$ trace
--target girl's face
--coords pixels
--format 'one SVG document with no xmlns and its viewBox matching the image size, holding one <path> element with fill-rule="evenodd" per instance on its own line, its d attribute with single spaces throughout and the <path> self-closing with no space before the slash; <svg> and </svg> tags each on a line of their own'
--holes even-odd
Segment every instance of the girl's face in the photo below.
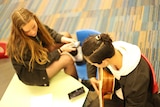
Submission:
<svg viewBox="0 0 160 107">
<path fill-rule="evenodd" d="M 23 30 L 26 35 L 29 36 L 35 37 L 37 35 L 38 27 L 36 21 L 33 19 L 31 19 L 27 24 L 22 27 Z"/>
</svg>

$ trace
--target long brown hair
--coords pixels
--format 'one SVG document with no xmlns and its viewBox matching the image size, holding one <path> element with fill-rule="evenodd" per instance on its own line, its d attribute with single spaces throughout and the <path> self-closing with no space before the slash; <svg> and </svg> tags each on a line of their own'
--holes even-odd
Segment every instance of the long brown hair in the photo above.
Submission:
<svg viewBox="0 0 160 107">
<path fill-rule="evenodd" d="M 21 9 L 13 12 L 12 17 L 12 25 L 11 32 L 7 47 L 7 52 L 10 57 L 15 59 L 18 63 L 21 63 L 25 65 L 24 60 L 24 56 L 26 49 L 29 49 L 31 53 L 31 58 L 29 62 L 29 72 L 34 65 L 35 60 L 38 64 L 42 64 L 41 65 L 46 63 L 49 62 L 48 57 L 48 49 L 38 44 L 28 36 L 27 37 L 22 29 L 22 26 L 26 25 L 30 20 L 34 19 L 36 22 L 38 26 L 38 32 L 39 30 L 42 35 L 41 38 L 43 41 L 41 41 L 47 45 L 45 46 L 49 46 L 54 45 L 54 41 L 52 37 L 51 37 L 49 33 L 44 26 L 34 14 L 30 11 L 26 9 L 22 8 Z"/>
</svg>

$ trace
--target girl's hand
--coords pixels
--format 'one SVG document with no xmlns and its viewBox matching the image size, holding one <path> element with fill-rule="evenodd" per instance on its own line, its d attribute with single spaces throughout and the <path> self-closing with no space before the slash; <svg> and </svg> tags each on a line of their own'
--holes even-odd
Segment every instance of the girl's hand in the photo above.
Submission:
<svg viewBox="0 0 160 107">
<path fill-rule="evenodd" d="M 76 42 L 76 40 L 72 38 L 68 38 L 64 36 L 61 38 L 61 42 L 64 43 L 72 43 Z"/>
<path fill-rule="evenodd" d="M 72 46 L 72 43 L 67 43 L 69 44 L 64 44 L 64 45 L 60 47 L 60 50 L 63 52 L 67 52 L 76 51 L 76 48 Z"/>
<path fill-rule="evenodd" d="M 99 96 L 99 86 L 98 88 L 99 84 L 99 82 L 95 77 L 91 77 L 93 78 L 90 78 L 90 81 L 93 87 Z"/>
</svg>

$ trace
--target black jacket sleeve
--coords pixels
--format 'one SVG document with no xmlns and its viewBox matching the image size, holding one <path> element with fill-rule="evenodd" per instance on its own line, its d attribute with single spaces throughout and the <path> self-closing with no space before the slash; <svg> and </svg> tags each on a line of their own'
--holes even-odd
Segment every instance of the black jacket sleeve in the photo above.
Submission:
<svg viewBox="0 0 160 107">
<path fill-rule="evenodd" d="M 61 37 L 64 36 L 58 33 L 54 30 L 45 25 L 46 29 L 48 30 L 52 37 L 55 41 L 55 42 L 60 43 L 61 43 Z"/>
<path fill-rule="evenodd" d="M 24 83 L 28 85 L 44 86 L 49 86 L 49 80 L 48 76 L 46 72 L 46 68 L 53 62 L 54 62 L 54 61 L 59 59 L 60 55 L 58 51 L 59 50 L 55 50 L 55 51 L 48 53 L 48 57 L 50 60 L 51 61 L 43 65 L 41 65 L 35 62 L 34 65 L 34 69 L 33 67 L 32 71 L 29 71 L 29 63 L 31 55 L 28 51 L 28 54 L 27 52 L 25 56 L 26 56 L 24 60 L 25 65 L 17 62 L 14 58 L 11 59 L 13 66 L 20 80 Z"/>
<path fill-rule="evenodd" d="M 36 67 L 34 67 L 33 71 L 29 71 L 29 69 L 28 64 L 26 63 L 29 63 L 29 61 L 25 61 L 26 64 L 27 64 L 27 65 L 25 65 L 19 63 L 14 59 L 12 59 L 12 63 L 15 70 L 19 78 L 24 84 L 29 85 L 45 86 L 49 86 L 49 79 L 46 72 L 46 68 L 45 70 L 46 66 L 44 65 L 40 65 L 36 64 L 35 63 Z"/>
</svg>

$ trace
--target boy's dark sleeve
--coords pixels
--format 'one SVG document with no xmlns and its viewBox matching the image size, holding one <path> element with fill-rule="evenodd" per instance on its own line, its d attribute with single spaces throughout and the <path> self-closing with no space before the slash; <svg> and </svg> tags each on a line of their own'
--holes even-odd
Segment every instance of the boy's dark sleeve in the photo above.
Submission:
<svg viewBox="0 0 160 107">
<path fill-rule="evenodd" d="M 87 68 L 88 78 L 95 77 L 96 77 L 97 69 L 97 67 L 92 65 L 91 64 L 87 62 L 87 64 L 86 62 Z"/>
</svg>

